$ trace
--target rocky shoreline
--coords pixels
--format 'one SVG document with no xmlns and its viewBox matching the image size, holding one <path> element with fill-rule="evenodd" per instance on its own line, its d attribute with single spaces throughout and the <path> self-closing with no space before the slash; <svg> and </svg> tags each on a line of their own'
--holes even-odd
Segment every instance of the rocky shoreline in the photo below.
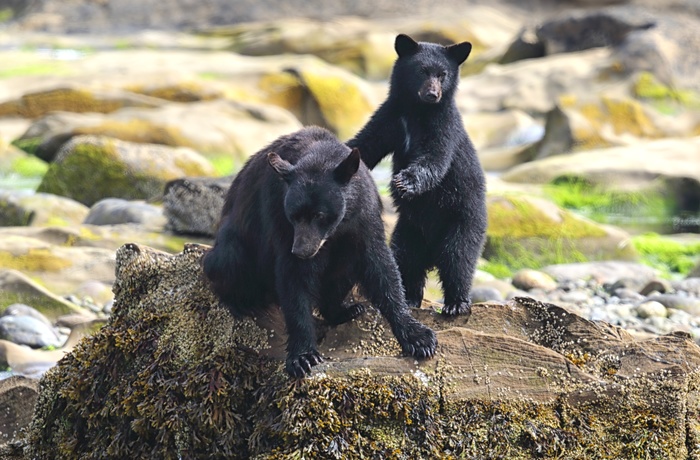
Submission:
<svg viewBox="0 0 700 460">
<path fill-rule="evenodd" d="M 503 329 L 516 310 L 525 330 L 548 309 L 570 316 L 603 343 L 596 350 L 608 350 L 610 333 L 630 346 L 675 347 L 692 357 L 700 338 L 700 169 L 700 88 L 697 81 L 700 20 L 690 4 L 678 0 L 661 9 L 655 2 L 574 2 L 547 12 L 549 2 L 534 2 L 531 18 L 510 3 L 447 2 L 470 13 L 424 17 L 335 17 L 332 21 L 304 18 L 250 22 L 209 23 L 195 34 L 183 31 L 195 23 L 124 35 L 116 27 L 99 36 L 63 34 L 75 20 L 73 9 L 58 21 L 54 2 L 34 2 L 31 11 L 14 8 L 15 20 L 0 23 L 0 107 L 0 335 L 0 364 L 10 370 L 0 374 L 8 391 L 39 391 L 21 379 L 68 371 L 54 365 L 60 359 L 74 364 L 76 350 L 85 355 L 105 324 L 112 328 L 120 310 L 135 307 L 118 285 L 118 254 L 136 245 L 154 261 L 186 257 L 188 243 L 210 244 L 224 194 L 233 175 L 249 156 L 275 138 L 309 124 L 325 125 L 342 139 L 349 138 L 385 97 L 395 34 L 402 31 L 419 39 L 449 43 L 469 39 L 475 48 L 464 67 L 457 102 L 488 177 L 489 235 L 474 288 L 474 327 L 497 333 L 496 312 L 503 316 Z M 583 369 L 592 383 L 616 378 L 597 354 L 589 368 L 585 350 L 561 350 L 546 342 L 542 356 L 562 367 Z M 385 221 L 388 232 L 396 221 L 386 191 L 386 166 L 374 172 L 386 203 Z M 424 307 L 415 313 L 429 317 L 440 305 L 439 290 L 431 277 Z M 643 222 L 670 235 L 645 235 L 618 222 Z M 405 366 L 371 356 L 372 346 L 363 351 L 382 369 Z M 105 8 L 85 27 L 99 27 L 110 14 Z M 458 332 L 478 344 L 479 338 L 469 323 Z M 356 357 L 328 369 L 357 370 Z M 556 445 L 534 435 L 534 444 Z M 544 343 L 533 335 L 526 339 L 539 346 Z M 678 374 L 692 380 L 693 368 Z"/>
</svg>

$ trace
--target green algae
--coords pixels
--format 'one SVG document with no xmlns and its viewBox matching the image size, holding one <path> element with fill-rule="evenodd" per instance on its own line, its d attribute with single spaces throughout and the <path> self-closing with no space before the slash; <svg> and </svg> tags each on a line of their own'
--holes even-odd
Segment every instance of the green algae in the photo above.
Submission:
<svg viewBox="0 0 700 460">
<path fill-rule="evenodd" d="M 641 256 L 643 262 L 648 265 L 653 267 L 666 276 L 679 275 L 687 275 L 700 261 L 700 242 L 692 242 L 685 243 L 653 233 L 648 233 L 632 237 L 632 243 Z"/>
</svg>

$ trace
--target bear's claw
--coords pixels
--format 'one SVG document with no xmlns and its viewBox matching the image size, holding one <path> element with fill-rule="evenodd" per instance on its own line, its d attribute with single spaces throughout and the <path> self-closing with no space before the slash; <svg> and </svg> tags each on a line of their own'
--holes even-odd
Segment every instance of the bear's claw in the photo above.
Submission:
<svg viewBox="0 0 700 460">
<path fill-rule="evenodd" d="M 293 378 L 302 378 L 310 373 L 313 366 L 320 364 L 323 360 L 322 356 L 315 350 L 295 356 L 289 356 L 286 361 L 285 371 Z"/>
</svg>

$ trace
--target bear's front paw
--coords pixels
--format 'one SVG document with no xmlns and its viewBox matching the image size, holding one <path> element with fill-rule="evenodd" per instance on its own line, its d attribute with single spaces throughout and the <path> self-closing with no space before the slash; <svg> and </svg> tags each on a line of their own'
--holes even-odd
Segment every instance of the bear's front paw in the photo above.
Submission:
<svg viewBox="0 0 700 460">
<path fill-rule="evenodd" d="M 410 199 L 418 195 L 418 183 L 417 179 L 413 173 L 407 170 L 403 170 L 394 176 L 392 180 L 394 187 L 400 198 L 405 199 Z"/>
<path fill-rule="evenodd" d="M 455 303 L 445 304 L 441 310 L 441 314 L 447 316 L 455 316 L 459 315 L 467 318 L 468 319 L 471 314 L 471 301 L 460 301 Z"/>
<path fill-rule="evenodd" d="M 286 372 L 293 378 L 302 378 L 310 373 L 312 367 L 323 362 L 323 359 L 317 350 L 314 350 L 296 355 L 291 355 L 287 357 L 285 368 Z"/>
<path fill-rule="evenodd" d="M 435 353 L 437 345 L 437 339 L 433 330 L 416 321 L 406 327 L 403 333 L 403 337 L 399 340 L 404 353 L 417 358 L 431 358 Z"/>
</svg>

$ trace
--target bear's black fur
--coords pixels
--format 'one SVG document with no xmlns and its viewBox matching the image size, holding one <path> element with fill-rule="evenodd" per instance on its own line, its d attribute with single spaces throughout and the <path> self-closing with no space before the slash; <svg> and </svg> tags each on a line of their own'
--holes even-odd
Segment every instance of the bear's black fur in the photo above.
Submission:
<svg viewBox="0 0 700 460">
<path fill-rule="evenodd" d="M 250 159 L 235 178 L 228 192 L 214 246 L 203 258 L 203 267 L 213 290 L 234 315 L 251 315 L 273 303 L 279 304 L 284 316 L 288 335 L 286 369 L 292 377 L 302 377 L 323 359 L 317 350 L 312 311 L 314 306 L 329 323 L 340 324 L 353 318 L 362 311 L 360 306 L 343 306 L 343 300 L 355 284 L 359 284 L 364 294 L 389 322 L 393 332 L 405 353 L 418 357 L 433 356 L 437 344 L 434 332 L 413 318 L 406 304 L 398 268 L 386 243 L 379 196 L 374 182 L 357 149 L 351 149 L 341 143 L 326 129 L 310 127 L 278 139 Z"/>
<path fill-rule="evenodd" d="M 393 67 L 388 98 L 377 110 L 363 129 L 347 143 L 352 148 L 359 148 L 363 160 L 371 170 L 389 153 L 393 152 L 393 175 L 390 186 L 399 217 L 391 243 L 401 274 L 409 306 L 419 306 L 423 297 L 427 271 L 433 267 L 437 268 L 444 293 L 444 315 L 469 315 L 471 311 L 470 292 L 476 265 L 484 245 L 487 222 L 485 200 L 485 178 L 473 145 L 466 132 L 454 99 L 459 77 L 459 67 L 472 50 L 469 42 L 446 46 L 416 41 L 405 35 L 399 35 L 394 43 L 398 57 Z"/>
</svg>

